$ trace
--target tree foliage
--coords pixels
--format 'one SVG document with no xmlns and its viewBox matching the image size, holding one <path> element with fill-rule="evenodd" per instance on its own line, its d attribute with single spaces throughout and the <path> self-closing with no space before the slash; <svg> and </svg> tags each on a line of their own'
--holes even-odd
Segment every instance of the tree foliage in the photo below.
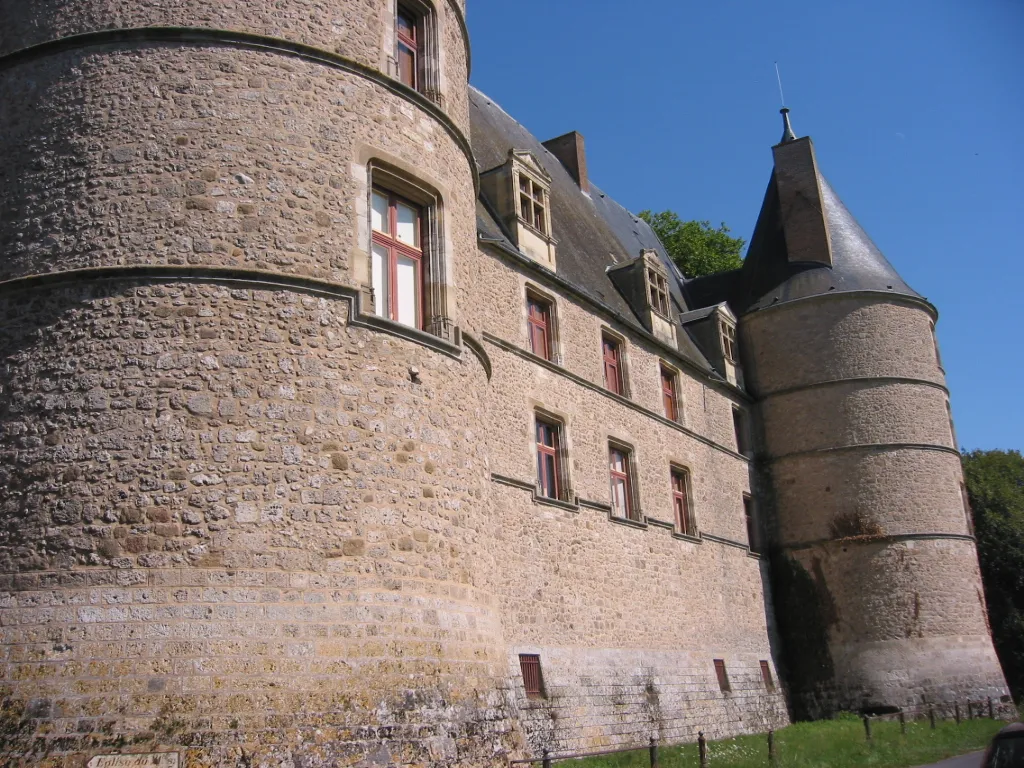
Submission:
<svg viewBox="0 0 1024 768">
<path fill-rule="evenodd" d="M 997 652 L 1015 699 L 1024 698 L 1024 458 L 1019 451 L 973 451 L 962 456 L 966 485 L 973 515 L 980 562 L 989 615 Z"/>
<path fill-rule="evenodd" d="M 682 221 L 674 211 L 667 210 L 657 213 L 645 210 L 638 215 L 650 225 L 665 246 L 673 260 L 687 278 L 707 275 L 739 268 L 742 263 L 745 241 L 741 238 L 730 237 L 730 228 L 723 222 L 717 229 L 712 227 L 709 221 Z"/>
</svg>

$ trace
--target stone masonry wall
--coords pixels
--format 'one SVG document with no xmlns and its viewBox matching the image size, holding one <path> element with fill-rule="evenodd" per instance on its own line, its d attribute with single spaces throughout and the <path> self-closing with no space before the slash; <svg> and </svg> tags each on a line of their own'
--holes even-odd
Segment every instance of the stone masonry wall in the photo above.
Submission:
<svg viewBox="0 0 1024 768">
<path fill-rule="evenodd" d="M 33 45 L 74 35 L 103 30 L 169 26 L 186 26 L 257 34 L 303 44 L 346 57 L 375 70 L 388 72 L 387 58 L 394 55 L 392 19 L 389 4 L 380 0 L 346 0 L 340 3 L 323 0 L 293 0 L 283 3 L 219 0 L 215 2 L 188 0 L 124 2 L 120 0 L 35 0 L 30 4 L 14 0 L 0 0 L 0 16 L 6 22 L 0 30 L 0 56 Z M 433 3 L 441 31 L 445 110 L 464 132 L 468 133 L 467 55 L 459 21 L 462 12 L 446 0 Z"/>
<path fill-rule="evenodd" d="M 773 585 L 798 717 L 821 717 L 839 709 L 916 704 L 926 701 L 1002 696 L 1007 692 L 989 635 L 975 549 L 960 491 L 962 475 L 953 437 L 943 373 L 938 360 L 931 312 L 907 300 L 866 295 L 832 296 L 780 306 L 742 318 L 741 345 L 759 407 L 772 486 L 769 518 L 779 552 L 773 559 Z"/>
<path fill-rule="evenodd" d="M 488 490 L 478 434 L 484 373 L 471 357 L 462 363 L 416 344 L 347 325 L 348 303 L 283 291 L 180 284 L 127 286 L 103 283 L 35 291 L 3 304 L 0 345 L 9 368 L 1 415 L 4 519 L 4 674 L 9 696 L 45 728 L 35 749 L 94 750 L 122 733 L 143 744 L 184 746 L 194 761 L 305 759 L 309 765 L 345 765 L 371 753 L 440 765 L 485 764 L 508 728 L 495 680 L 504 676 L 496 603 L 473 582 L 493 566 L 481 509 Z M 409 366 L 420 369 L 421 383 L 410 381 Z M 9 758 L 30 742 L 8 744 Z"/>
<path fill-rule="evenodd" d="M 501 557 L 494 591 L 500 595 L 511 685 L 531 753 L 646 744 L 651 735 L 666 741 L 692 741 L 700 728 L 716 736 L 764 730 L 788 721 L 781 690 L 767 691 L 758 662 L 766 660 L 777 680 L 770 634 L 771 616 L 764 563 L 748 554 L 742 496 L 752 491 L 749 461 L 735 453 L 731 408 L 742 401 L 708 385 L 681 365 L 682 422 L 704 440 L 652 418 L 663 413 L 658 363 L 667 354 L 622 326 L 608 326 L 626 336 L 625 359 L 632 407 L 604 392 L 601 368 L 601 314 L 550 286 L 536 283 L 502 259 L 492 259 L 475 282 L 488 301 L 485 325 L 494 376 L 488 400 L 490 469 L 496 475 L 523 483 L 526 488 L 494 483 L 495 538 Z M 609 504 L 608 438 L 632 445 L 639 505 L 648 518 L 672 522 L 670 464 L 685 466 L 691 471 L 694 518 L 700 531 L 727 540 L 685 539 L 654 523 L 642 529 L 609 519 Z M 570 484 L 582 505 L 573 509 L 538 502 L 529 489 L 536 481 L 534 420 L 537 407 L 563 419 Z M 539 365 L 527 352 L 526 285 L 553 298 L 564 374 Z M 540 655 L 546 698 L 527 699 L 517 658 L 520 652 Z M 719 691 L 713 659 L 725 659 L 733 691 Z M 597 386 L 585 386 L 571 377 L 570 372 Z"/>
<path fill-rule="evenodd" d="M 341 62 L 317 61 L 246 43 L 148 41 L 129 36 L 102 46 L 62 47 L 0 61 L 0 252 L 0 371 L 0 487 L 4 762 L 25 765 L 79 766 L 94 753 L 180 749 L 185 765 L 490 765 L 517 744 L 505 689 L 507 659 L 492 585 L 495 560 L 486 514 L 491 489 L 482 434 L 487 376 L 477 357 L 450 345 L 356 317 L 368 161 L 378 159 L 433 187 L 443 196 L 446 274 L 453 287 L 472 276 L 476 257 L 473 166 L 457 131 L 404 92 Z M 189 24 L 249 31 L 325 47 L 374 69 L 385 69 L 387 4 L 81 2 L 4 4 L 3 52 L 58 37 L 114 27 Z M 448 110 L 465 125 L 466 53 L 451 5 L 439 4 Z M 455 293 L 465 304 L 451 309 L 472 327 L 479 310 L 468 293 Z"/>
</svg>

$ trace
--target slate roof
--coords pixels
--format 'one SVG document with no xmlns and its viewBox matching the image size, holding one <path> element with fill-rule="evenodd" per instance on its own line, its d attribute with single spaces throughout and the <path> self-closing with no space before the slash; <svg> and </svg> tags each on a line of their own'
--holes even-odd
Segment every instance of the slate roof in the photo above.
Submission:
<svg viewBox="0 0 1024 768">
<path fill-rule="evenodd" d="M 656 250 L 671 275 L 679 274 L 661 243 L 648 225 L 613 200 L 591 182 L 589 195 L 584 193 L 558 159 L 534 136 L 483 93 L 470 87 L 472 145 L 479 169 L 486 171 L 505 163 L 510 149 L 529 150 L 552 178 L 551 199 L 552 233 L 557 242 L 557 274 L 577 289 L 623 318 L 636 330 L 646 333 L 642 323 L 608 277 L 606 268 L 636 258 L 644 248 Z M 517 251 L 500 222 L 484 201 L 476 207 L 479 237 L 507 251 Z M 711 371 L 711 366 L 686 334 L 681 334 L 678 353 L 702 370 Z M 669 280 L 676 313 L 689 311 L 678 280 Z"/>
<path fill-rule="evenodd" d="M 745 314 L 777 304 L 818 295 L 870 290 L 923 299 L 903 280 L 842 202 L 824 176 L 818 175 L 832 252 L 833 266 L 809 262 L 791 263 L 788 259 L 779 198 L 773 171 L 746 258 L 740 270 L 686 281 L 684 291 L 691 306 L 698 307 L 728 301 L 737 314 Z"/>
</svg>

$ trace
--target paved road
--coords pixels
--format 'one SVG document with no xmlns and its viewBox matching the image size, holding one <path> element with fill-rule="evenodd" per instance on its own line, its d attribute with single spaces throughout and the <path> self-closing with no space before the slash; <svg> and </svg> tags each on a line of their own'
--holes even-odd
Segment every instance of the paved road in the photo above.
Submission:
<svg viewBox="0 0 1024 768">
<path fill-rule="evenodd" d="M 983 754 L 981 751 L 976 752 L 949 759 L 927 766 L 923 766 L 920 768 L 979 768 Z"/>
</svg>

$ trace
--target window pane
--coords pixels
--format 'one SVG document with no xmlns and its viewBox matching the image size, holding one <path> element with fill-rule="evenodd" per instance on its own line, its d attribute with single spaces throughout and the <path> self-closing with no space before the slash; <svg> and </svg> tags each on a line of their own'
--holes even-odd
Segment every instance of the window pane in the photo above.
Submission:
<svg viewBox="0 0 1024 768">
<path fill-rule="evenodd" d="M 611 469 L 616 472 L 623 473 L 625 472 L 625 458 L 623 453 L 616 450 L 612 450 L 610 455 L 611 461 Z"/>
<path fill-rule="evenodd" d="M 386 234 L 390 234 L 390 223 L 388 213 L 388 197 L 375 191 L 372 194 L 372 229 Z"/>
<path fill-rule="evenodd" d="M 404 11 L 400 10 L 398 14 L 397 23 L 398 33 L 415 41 L 416 33 L 416 27 L 415 22 L 412 16 Z"/>
<path fill-rule="evenodd" d="M 417 235 L 418 211 L 410 206 L 398 202 L 397 207 L 397 223 L 395 236 L 399 241 L 415 247 L 419 247 Z"/>
<path fill-rule="evenodd" d="M 549 454 L 545 454 L 541 457 L 543 465 L 541 474 L 542 480 L 542 494 L 550 498 L 557 498 L 557 493 L 555 480 L 556 474 L 555 457 Z"/>
<path fill-rule="evenodd" d="M 619 478 L 613 478 L 612 483 L 612 493 L 613 497 L 612 501 L 613 509 L 616 515 L 622 517 L 626 516 L 627 511 L 626 492 L 626 485 L 625 481 Z"/>
<path fill-rule="evenodd" d="M 417 276 L 417 262 L 406 256 L 398 256 L 396 279 L 397 287 L 397 318 L 398 322 L 415 327 L 417 326 L 418 283 Z"/>
<path fill-rule="evenodd" d="M 416 88 L 416 64 L 415 53 L 401 41 L 398 45 L 398 55 L 399 75 L 400 81 L 411 87 Z"/>
<path fill-rule="evenodd" d="M 371 277 L 375 300 L 375 313 L 379 316 L 387 317 L 387 292 L 388 280 L 387 273 L 389 258 L 387 249 L 375 243 L 372 248 Z"/>
</svg>

